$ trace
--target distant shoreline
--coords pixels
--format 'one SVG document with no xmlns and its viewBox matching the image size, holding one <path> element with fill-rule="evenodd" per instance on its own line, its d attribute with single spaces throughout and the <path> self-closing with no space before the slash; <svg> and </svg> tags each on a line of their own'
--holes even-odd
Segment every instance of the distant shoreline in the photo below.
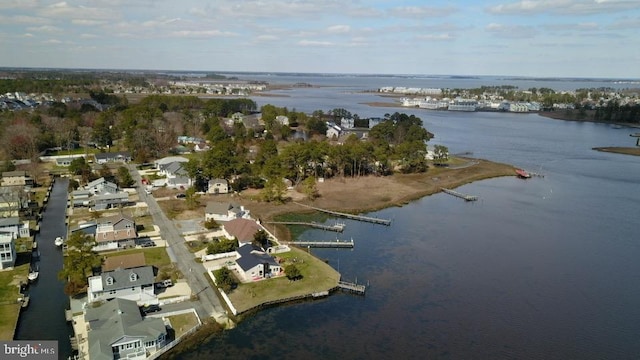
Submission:
<svg viewBox="0 0 640 360">
<path fill-rule="evenodd" d="M 636 156 L 640 156 L 640 147 L 594 147 L 592 149 L 597 151 L 628 155 Z"/>
</svg>

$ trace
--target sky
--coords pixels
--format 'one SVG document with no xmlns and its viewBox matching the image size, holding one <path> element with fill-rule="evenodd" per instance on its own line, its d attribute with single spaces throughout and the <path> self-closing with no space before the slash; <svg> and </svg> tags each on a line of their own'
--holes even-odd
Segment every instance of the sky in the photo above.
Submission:
<svg viewBox="0 0 640 360">
<path fill-rule="evenodd" d="M 491 0 L 487 1 L 365 0 L 80 0 L 54 1 L 38 0 L 0 0 L 0 67 L 178 70 L 383 74 L 464 75 L 504 75 L 537 77 L 640 78 L 640 0 Z"/>
</svg>

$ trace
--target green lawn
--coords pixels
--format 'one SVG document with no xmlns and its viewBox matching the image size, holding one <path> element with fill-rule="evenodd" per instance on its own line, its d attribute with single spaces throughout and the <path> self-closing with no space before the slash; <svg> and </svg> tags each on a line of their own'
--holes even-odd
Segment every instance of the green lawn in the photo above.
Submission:
<svg viewBox="0 0 640 360">
<path fill-rule="evenodd" d="M 105 258 L 116 256 L 137 253 L 144 253 L 146 264 L 155 266 L 159 268 L 167 265 L 171 265 L 171 261 L 167 253 L 165 248 L 159 247 L 155 247 L 153 248 L 135 249 L 113 252 L 103 254 Z"/>
<path fill-rule="evenodd" d="M 243 284 L 241 284 L 228 295 L 235 308 L 240 313 L 266 302 L 290 298 L 314 293 L 329 290 L 336 287 L 341 275 L 329 265 L 300 249 L 292 248 L 292 251 L 275 256 L 285 260 L 283 265 L 294 263 L 298 268 L 302 275 L 302 279 L 295 281 L 291 281 L 284 277 Z"/>
<path fill-rule="evenodd" d="M 20 297 L 19 290 L 19 285 L 21 280 L 27 282 L 27 275 L 29 271 L 29 264 L 25 263 L 16 267 L 12 270 L 8 270 L 0 272 L 0 340 L 12 340 L 20 311 L 20 304 L 17 303 L 17 299 Z"/>
<path fill-rule="evenodd" d="M 175 332 L 176 339 L 189 330 L 198 325 L 198 319 L 194 313 L 188 313 L 179 315 L 169 316 L 168 318 L 171 324 L 171 326 Z"/>
</svg>

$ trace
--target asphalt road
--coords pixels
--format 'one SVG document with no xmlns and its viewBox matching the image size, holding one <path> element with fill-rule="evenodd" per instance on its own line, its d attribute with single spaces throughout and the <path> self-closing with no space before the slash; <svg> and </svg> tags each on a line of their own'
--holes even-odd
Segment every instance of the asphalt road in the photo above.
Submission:
<svg viewBox="0 0 640 360">
<path fill-rule="evenodd" d="M 176 263 L 192 290 L 193 294 L 197 295 L 201 306 L 196 306 L 196 310 L 201 318 L 208 317 L 213 317 L 220 322 L 227 320 L 227 312 L 220 302 L 215 292 L 210 286 L 206 276 L 206 271 L 203 265 L 194 261 L 194 256 L 187 248 L 185 240 L 180 234 L 171 220 L 167 218 L 152 195 L 147 195 L 141 183 L 141 177 L 135 165 L 131 163 L 128 167 L 132 177 L 136 183 L 136 188 L 141 201 L 145 201 L 148 205 L 149 212 L 152 217 L 154 222 L 159 228 L 161 236 L 167 243 L 167 251 L 172 261 Z"/>
</svg>

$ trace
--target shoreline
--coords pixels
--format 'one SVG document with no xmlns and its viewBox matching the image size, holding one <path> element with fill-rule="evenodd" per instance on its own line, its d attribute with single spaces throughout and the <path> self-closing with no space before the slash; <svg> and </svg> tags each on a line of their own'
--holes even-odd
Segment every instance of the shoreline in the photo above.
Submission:
<svg viewBox="0 0 640 360">
<path fill-rule="evenodd" d="M 627 155 L 636 156 L 640 156 L 640 147 L 593 147 L 595 148 L 591 148 L 596 151 L 603 152 L 613 153 Z"/>
</svg>

